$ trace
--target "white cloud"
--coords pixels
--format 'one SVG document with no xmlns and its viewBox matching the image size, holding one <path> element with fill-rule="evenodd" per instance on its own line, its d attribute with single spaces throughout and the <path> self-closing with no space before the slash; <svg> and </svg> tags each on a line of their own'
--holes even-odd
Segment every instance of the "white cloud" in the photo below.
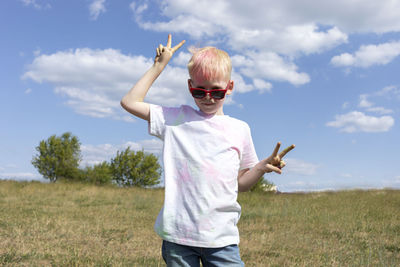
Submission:
<svg viewBox="0 0 400 267">
<path fill-rule="evenodd" d="M 253 79 L 264 79 L 278 81 L 286 81 L 292 84 L 297 85 L 308 83 L 310 80 L 309 76 L 305 73 L 299 73 L 297 70 L 297 66 L 293 63 L 284 59 L 284 58 L 275 53 L 269 52 L 260 52 L 250 51 L 243 55 L 236 55 L 232 56 L 232 60 L 233 64 L 239 73 Z"/>
<path fill-rule="evenodd" d="M 335 120 L 327 123 L 326 125 L 330 127 L 340 128 L 341 132 L 351 133 L 356 132 L 384 132 L 389 131 L 394 124 L 394 119 L 390 116 L 375 117 L 366 115 L 362 112 L 357 111 L 353 111 L 346 114 L 338 115 L 335 116 Z"/>
<path fill-rule="evenodd" d="M 133 142 L 129 141 L 118 145 L 106 144 L 90 145 L 92 144 L 81 145 L 82 159 L 81 166 L 91 166 L 100 163 L 104 161 L 109 161 L 116 156 L 117 152 L 124 150 L 129 147 L 135 151 L 142 150 L 142 148 L 145 152 L 154 154 L 160 157 L 163 144 L 161 140 L 155 139 L 150 139 L 148 140 L 144 140 L 137 142 Z"/>
<path fill-rule="evenodd" d="M 288 173 L 288 174 L 303 175 L 309 176 L 311 175 L 315 175 L 319 166 L 315 164 L 303 161 L 303 160 L 291 158 L 286 158 L 285 161 L 287 165 L 285 167 L 284 171 Z"/>
<path fill-rule="evenodd" d="M 373 106 L 374 105 L 373 103 L 368 101 L 368 95 L 364 94 L 359 96 L 361 97 L 360 98 L 359 107 L 365 108 L 369 108 Z"/>
<path fill-rule="evenodd" d="M 346 53 L 336 56 L 331 59 L 331 63 L 335 66 L 339 67 L 343 66 L 350 67 L 348 66 L 361 67 L 366 68 L 375 65 L 385 65 L 389 63 L 393 60 L 400 55 L 400 41 L 396 42 L 392 42 L 376 45 L 364 45 L 360 47 L 358 51 L 353 54 Z"/>
<path fill-rule="evenodd" d="M 81 145 L 82 160 L 80 164 L 81 166 L 85 166 L 98 164 L 104 161 L 108 161 L 113 157 L 114 157 L 116 153 L 120 148 L 118 148 L 110 144 L 106 144 L 94 145 L 87 144 L 85 145 Z"/>
<path fill-rule="evenodd" d="M 203 37 L 212 37 L 230 45 L 236 51 L 249 48 L 288 55 L 292 55 L 299 52 L 307 54 L 320 52 L 329 49 L 347 41 L 347 36 L 336 27 L 331 27 L 325 31 L 321 30 L 314 21 L 307 19 L 294 22 L 289 21 L 293 11 L 284 6 L 280 6 L 275 4 L 256 1 L 242 3 L 238 1 L 164 1 L 159 10 L 168 20 L 154 22 L 153 18 L 146 20 L 142 11 L 137 18 L 137 23 L 144 29 L 166 32 L 183 32 L 197 39 Z M 207 12 L 197 12 L 200 10 L 207 10 Z M 213 7 L 211 12 L 209 6 Z M 139 13 L 135 10 L 135 15 Z"/>
<path fill-rule="evenodd" d="M 242 76 L 235 69 L 234 67 L 233 69 L 231 77 L 231 78 L 234 82 L 234 89 L 233 94 L 237 93 L 236 92 L 240 93 L 244 93 L 249 92 L 253 90 L 258 89 L 252 84 L 247 84 Z M 264 90 L 261 88 L 259 88 L 260 91 Z"/>
<path fill-rule="evenodd" d="M 216 26 L 211 22 L 193 17 L 188 17 L 181 15 L 168 22 L 141 22 L 140 25 L 143 29 L 148 30 L 152 30 L 162 32 L 171 32 L 172 30 L 175 32 L 182 32 L 190 35 L 194 38 L 199 38 L 205 35 L 213 35 L 217 33 L 217 29 L 213 26 Z"/>
<path fill-rule="evenodd" d="M 126 113 L 120 106 L 120 100 L 141 77 L 144 73 L 153 63 L 153 59 L 140 56 L 123 55 L 120 51 L 112 49 L 98 50 L 83 48 L 74 50 L 60 51 L 49 55 L 37 53 L 32 63 L 27 67 L 27 71 L 23 74 L 22 78 L 31 80 L 38 83 L 51 83 L 54 87 L 54 92 L 66 98 L 65 104 L 73 109 L 76 113 L 99 118 L 109 118 L 128 121 L 133 121 L 133 117 Z M 174 106 L 194 103 L 188 91 L 187 81 L 189 77 L 186 65 L 191 54 L 184 52 L 178 52 L 174 58 L 155 82 L 149 91 L 145 99 L 147 102 L 169 106 Z M 273 85 L 263 79 L 255 79 L 254 84 L 247 84 L 241 74 L 233 69 L 232 78 L 235 82 L 235 92 L 242 93 L 254 90 L 269 91 Z M 235 102 L 231 98 L 226 104 Z"/>
<path fill-rule="evenodd" d="M 114 115 L 115 111 L 119 106 L 117 101 L 111 99 L 105 94 L 99 94 L 95 92 L 86 91 L 81 88 L 67 87 L 56 87 L 55 90 L 56 93 L 61 95 L 66 96 L 70 99 L 66 103 L 73 108 L 76 112 L 80 114 L 87 115 L 100 118 Z"/>
<path fill-rule="evenodd" d="M 270 92 L 272 87 L 272 84 L 261 79 L 257 79 L 257 78 L 253 80 L 253 83 L 255 87 L 256 88 L 262 92 L 265 91 Z"/>
<path fill-rule="evenodd" d="M 147 20 L 144 17 L 144 11 L 148 9 L 147 2 L 141 5 L 137 3 L 129 5 L 134 13 L 136 22 L 144 29 L 165 32 L 181 32 L 186 33 L 195 38 L 199 38 L 206 35 L 210 36 L 215 34 L 221 30 L 215 20 L 207 19 L 217 15 L 218 11 L 225 8 L 221 6 L 227 6 L 221 1 L 215 1 L 211 3 L 213 7 L 211 10 L 208 1 L 164 1 L 159 4 L 161 14 L 170 18 L 170 21 L 162 21 L 154 22 L 154 18 Z M 193 15 L 196 10 L 207 10 L 207 12 L 200 12 L 203 14 Z M 220 21 L 223 16 L 220 16 Z"/>
<path fill-rule="evenodd" d="M 36 9 L 38 10 L 47 9 L 51 8 L 51 5 L 48 3 L 41 3 L 41 4 L 36 0 L 19 0 L 26 6 L 31 6 Z"/>
<path fill-rule="evenodd" d="M 385 88 L 384 89 L 375 93 L 370 95 L 368 94 L 364 94 L 360 95 L 360 101 L 358 106 L 362 108 L 365 108 L 367 111 L 377 113 L 382 115 L 389 114 L 393 113 L 393 110 L 382 107 L 377 106 L 376 107 L 374 103 L 369 101 L 368 98 L 372 96 L 377 96 L 381 95 L 381 94 Z"/>
<path fill-rule="evenodd" d="M 338 28 L 334 27 L 325 32 L 320 30 L 313 22 L 309 24 L 297 25 L 289 25 L 282 29 L 248 30 L 233 31 L 229 37 L 229 43 L 234 50 L 239 51 L 242 49 L 255 48 L 260 51 L 265 51 L 265 50 L 285 55 L 295 55 L 300 53 L 307 54 L 318 53 L 332 48 L 342 43 L 347 42 L 347 35 L 341 32 Z"/>
<path fill-rule="evenodd" d="M 133 13 L 140 18 L 141 15 L 146 9 L 147 11 L 148 5 L 145 3 L 141 5 L 137 5 L 137 3 L 135 2 L 131 2 L 131 4 L 129 6 Z"/>
<path fill-rule="evenodd" d="M 400 100 L 400 88 L 392 85 L 393 86 L 387 86 L 382 89 L 374 94 L 377 96 L 384 96 L 390 99 L 395 99 Z"/>
<path fill-rule="evenodd" d="M 331 30 L 339 29 L 348 33 L 361 32 L 376 32 L 380 33 L 400 30 L 400 24 L 398 17 L 400 10 L 400 2 L 388 0 L 377 1 L 371 0 L 354 0 L 323 1 L 301 0 L 296 1 L 286 0 L 277 1 L 269 0 L 238 1 L 208 0 L 199 1 L 193 0 L 165 0 L 158 6 L 163 19 L 157 22 L 147 22 L 144 12 L 140 21 L 142 26 L 155 25 L 173 30 L 175 25 L 179 31 L 184 31 L 195 36 L 205 36 L 225 34 L 236 36 L 235 30 L 238 36 L 243 36 L 251 39 L 256 36 L 262 37 L 281 32 L 289 36 L 290 27 L 305 27 L 309 25 L 324 25 L 330 27 L 326 33 L 330 36 L 324 45 L 335 37 L 336 33 L 327 33 Z M 301 37 L 301 41 L 313 40 L 316 36 L 308 34 Z M 196 31 L 190 30 L 195 20 Z M 310 32 L 310 31 L 296 31 L 294 32 Z M 155 21 L 151 18 L 147 21 Z M 153 30 L 160 30 L 155 27 Z"/>
<path fill-rule="evenodd" d="M 314 4 L 304 1 L 300 1 L 299 9 L 293 10 L 293 3 L 285 2 L 281 3 L 260 1 L 254 1 L 243 3 L 239 1 L 193 1 L 171 0 L 165 1 L 159 6 L 161 15 L 159 20 L 155 22 L 153 14 L 147 18 L 148 2 L 131 4 L 136 21 L 143 29 L 165 32 L 183 32 L 196 39 L 212 39 L 216 44 L 222 43 L 228 45 L 235 53 L 236 61 L 245 61 L 247 67 L 238 68 L 237 72 L 254 80 L 254 89 L 260 89 L 259 81 L 263 80 L 268 84 L 269 80 L 288 82 L 295 85 L 300 85 L 310 82 L 310 77 L 305 73 L 299 72 L 294 61 L 295 57 L 305 54 L 319 53 L 333 48 L 340 44 L 347 42 L 347 35 L 335 26 L 319 26 L 323 25 L 333 25 L 330 21 L 324 24 L 319 21 L 322 17 L 315 9 Z M 312 6 L 312 9 L 303 9 L 302 5 Z M 299 17 L 298 10 L 307 14 Z M 327 10 L 322 4 L 319 9 Z M 266 90 L 270 90 L 271 86 L 267 86 Z M 206 9 L 208 12 L 199 12 Z M 310 14 L 310 10 L 316 13 Z M 298 18 L 292 21 L 293 17 Z"/>
<path fill-rule="evenodd" d="M 336 66 L 351 66 L 355 64 L 355 60 L 354 56 L 348 53 L 343 53 L 343 54 L 336 56 L 335 56 L 331 59 L 331 63 Z"/>
<path fill-rule="evenodd" d="M 368 108 L 367 111 L 373 112 L 383 115 L 388 114 L 390 114 L 394 113 L 393 110 L 384 108 L 385 107 L 370 107 L 372 108 Z"/>
<path fill-rule="evenodd" d="M 59 94 L 67 98 L 66 104 L 72 108 L 77 113 L 100 118 L 107 117 L 115 119 L 125 120 L 132 117 L 120 108 L 120 100 L 153 63 L 153 59 L 146 58 L 142 56 L 123 55 L 120 51 L 112 49 L 96 50 L 85 48 L 58 52 L 48 55 L 38 55 L 28 67 L 26 72 L 21 78 L 30 79 L 39 83 L 49 83 L 53 85 L 55 93 Z M 187 90 L 187 72 L 186 68 L 169 65 L 151 88 L 146 98 L 148 102 L 167 105 L 187 104 L 191 98 Z"/>
<path fill-rule="evenodd" d="M 89 6 L 90 16 L 92 20 L 97 20 L 97 19 L 101 13 L 105 13 L 106 11 L 105 4 L 105 0 L 93 0 L 91 4 Z"/>
<path fill-rule="evenodd" d="M 380 33 L 396 31 L 400 31 L 400 22 L 397 17 L 400 12 L 400 2 L 387 0 L 378 1 L 370 0 L 354 0 L 323 1 L 299 0 L 294 2 L 290 0 L 275 1 L 269 0 L 240 1 L 206 0 L 201 1 L 193 0 L 166 0 L 161 3 L 156 3 L 161 16 L 158 21 L 154 21 L 154 13 L 149 12 L 147 18 L 145 10 L 148 10 L 149 1 L 140 1 L 145 4 L 135 4 L 132 9 L 136 16 L 136 21 L 141 27 L 155 31 L 184 32 L 195 38 L 212 37 L 228 43 L 237 51 L 242 48 L 254 48 L 283 54 L 304 53 L 317 53 L 329 49 L 347 41 L 347 34 L 362 32 L 373 32 Z"/>
<path fill-rule="evenodd" d="M 245 75 L 252 79 L 259 79 L 269 81 L 282 81 L 297 85 L 308 83 L 311 79 L 308 75 L 297 70 L 295 59 L 301 56 L 327 51 L 347 42 L 349 34 L 369 32 L 382 33 L 400 31 L 400 21 L 398 17 L 400 10 L 400 2 L 388 0 L 377 1 L 371 0 L 353 0 L 323 1 L 301 0 L 296 1 L 286 0 L 279 1 L 265 0 L 244 1 L 212 0 L 166 0 L 161 2 L 137 1 L 130 5 L 137 24 L 144 29 L 162 32 L 183 33 L 187 34 L 202 44 L 207 45 L 211 42 L 220 47 L 226 46 L 232 50 L 237 57 L 254 63 L 260 61 L 260 65 L 267 67 L 261 70 L 254 66 L 236 70 L 241 75 Z M 338 56 L 331 60 L 333 64 L 343 66 L 367 66 L 377 64 L 386 64 L 397 56 L 397 42 L 375 46 L 364 46 L 354 55 L 347 53 Z M 252 51 L 261 57 L 252 56 L 242 51 Z M 154 12 L 159 12 L 159 19 L 155 19 Z"/>
<path fill-rule="evenodd" d="M 26 6 L 32 6 L 37 9 L 39 9 L 42 7 L 38 4 L 37 4 L 36 0 L 21 0 L 22 3 Z"/>
<path fill-rule="evenodd" d="M 191 58 L 192 55 L 190 53 L 184 52 L 180 52 L 172 58 L 173 65 L 174 64 L 178 66 L 184 67 L 186 68 L 188 63 Z"/>
</svg>

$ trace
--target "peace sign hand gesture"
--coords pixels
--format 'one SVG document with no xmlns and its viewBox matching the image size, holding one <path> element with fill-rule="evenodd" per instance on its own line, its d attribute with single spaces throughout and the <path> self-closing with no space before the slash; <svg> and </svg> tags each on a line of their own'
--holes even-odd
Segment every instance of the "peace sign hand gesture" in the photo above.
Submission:
<svg viewBox="0 0 400 267">
<path fill-rule="evenodd" d="M 185 40 L 182 41 L 177 45 L 171 48 L 172 41 L 172 37 L 170 33 L 168 36 L 167 46 L 163 46 L 161 43 L 158 48 L 157 46 L 156 53 L 156 55 L 154 61 L 155 65 L 157 63 L 163 64 L 164 66 L 168 63 L 172 56 L 185 42 Z"/>
<path fill-rule="evenodd" d="M 281 143 L 279 142 L 278 142 L 273 152 L 269 157 L 265 159 L 260 161 L 257 165 L 258 169 L 259 168 L 266 173 L 273 172 L 280 174 L 282 173 L 282 169 L 286 164 L 282 159 L 285 155 L 293 149 L 295 148 L 295 145 L 292 145 L 286 148 L 281 152 L 278 154 L 280 147 Z"/>
</svg>

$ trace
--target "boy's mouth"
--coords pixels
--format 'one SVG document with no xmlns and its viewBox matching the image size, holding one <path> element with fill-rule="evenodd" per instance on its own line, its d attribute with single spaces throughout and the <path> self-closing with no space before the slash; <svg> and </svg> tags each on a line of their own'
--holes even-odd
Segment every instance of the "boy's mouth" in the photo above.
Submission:
<svg viewBox="0 0 400 267">
<path fill-rule="evenodd" d="M 202 103 L 202 105 L 209 107 L 213 106 L 215 104 L 213 103 Z"/>
</svg>

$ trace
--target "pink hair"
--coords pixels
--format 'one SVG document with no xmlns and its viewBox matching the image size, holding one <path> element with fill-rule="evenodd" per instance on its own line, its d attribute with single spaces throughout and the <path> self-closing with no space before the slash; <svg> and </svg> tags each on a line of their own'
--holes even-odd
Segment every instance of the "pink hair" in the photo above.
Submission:
<svg viewBox="0 0 400 267">
<path fill-rule="evenodd" d="M 206 80 L 209 81 L 214 81 L 220 79 L 225 79 L 229 80 L 231 75 L 232 66 L 230 58 L 228 54 L 224 51 L 218 49 L 214 47 L 205 47 L 203 48 L 191 48 L 189 49 L 192 54 L 192 58 L 187 65 L 190 77 L 199 82 Z"/>
</svg>

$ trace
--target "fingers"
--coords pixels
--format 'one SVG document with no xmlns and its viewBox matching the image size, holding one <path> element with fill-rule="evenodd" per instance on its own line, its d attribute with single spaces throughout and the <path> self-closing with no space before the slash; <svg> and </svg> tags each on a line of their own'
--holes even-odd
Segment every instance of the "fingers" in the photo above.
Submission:
<svg viewBox="0 0 400 267">
<path fill-rule="evenodd" d="M 294 144 L 286 148 L 281 152 L 278 154 L 281 144 L 281 142 L 278 142 L 273 152 L 270 157 L 267 158 L 263 161 L 266 163 L 265 168 L 266 168 L 266 172 L 270 172 L 273 171 L 280 174 L 282 173 L 281 169 L 286 166 L 286 164 L 282 159 L 285 155 L 293 149 L 296 148 Z"/>
<path fill-rule="evenodd" d="M 178 50 L 185 42 L 185 40 L 182 41 L 177 45 L 172 48 L 173 53 L 174 52 Z"/>
<path fill-rule="evenodd" d="M 170 34 L 168 35 L 167 46 L 169 48 L 171 48 L 172 39 L 172 35 Z"/>
<path fill-rule="evenodd" d="M 286 162 L 282 160 L 280 160 L 278 168 L 281 169 L 286 166 Z"/>
<path fill-rule="evenodd" d="M 282 170 L 279 168 L 273 165 L 269 164 L 267 164 L 266 167 L 268 171 L 272 171 L 279 174 L 282 174 Z"/>
<path fill-rule="evenodd" d="M 279 155 L 279 156 L 281 159 L 289 152 L 296 147 L 295 146 L 294 144 L 284 149 Z"/>
<path fill-rule="evenodd" d="M 167 46 L 165 47 L 170 48 L 171 48 L 171 49 L 172 51 L 173 53 L 179 49 L 185 42 L 185 40 L 182 41 L 177 45 L 172 48 L 171 47 L 172 43 L 172 35 L 170 34 L 168 35 Z"/>
<path fill-rule="evenodd" d="M 182 41 L 177 45 L 172 48 L 171 49 L 172 42 L 172 36 L 170 33 L 168 36 L 167 45 L 164 47 L 161 43 L 159 46 L 156 50 L 157 50 L 157 56 L 160 56 L 165 50 L 165 48 L 170 49 L 172 53 L 175 53 L 185 42 L 185 40 Z"/>
<path fill-rule="evenodd" d="M 162 44 L 158 44 L 160 45 L 156 48 L 156 53 L 159 58 L 164 50 L 164 46 Z"/>
<path fill-rule="evenodd" d="M 281 144 L 282 143 L 278 142 L 272 154 L 273 157 L 276 157 L 279 151 Z"/>
</svg>

